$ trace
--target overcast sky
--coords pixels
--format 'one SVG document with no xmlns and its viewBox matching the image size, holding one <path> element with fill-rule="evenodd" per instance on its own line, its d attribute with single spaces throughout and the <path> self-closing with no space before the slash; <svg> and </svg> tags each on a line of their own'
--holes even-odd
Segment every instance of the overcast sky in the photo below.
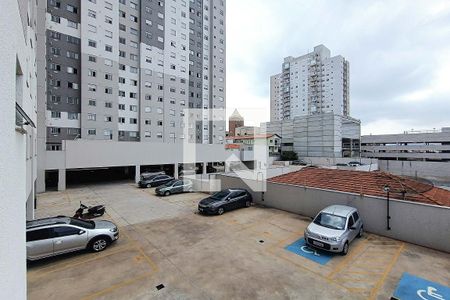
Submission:
<svg viewBox="0 0 450 300">
<path fill-rule="evenodd" d="M 261 122 L 269 121 L 270 104 L 270 76 L 280 72 L 283 58 L 287 56 L 299 56 L 311 51 L 317 44 L 323 44 L 330 49 L 332 56 L 340 54 L 350 62 L 350 100 L 351 116 L 362 120 L 362 134 L 398 132 L 413 129 L 432 129 L 450 125 L 450 0 L 396 0 L 384 1 L 366 0 L 227 0 L 227 115 L 237 107 L 246 120 L 246 125 L 257 125 Z"/>
</svg>

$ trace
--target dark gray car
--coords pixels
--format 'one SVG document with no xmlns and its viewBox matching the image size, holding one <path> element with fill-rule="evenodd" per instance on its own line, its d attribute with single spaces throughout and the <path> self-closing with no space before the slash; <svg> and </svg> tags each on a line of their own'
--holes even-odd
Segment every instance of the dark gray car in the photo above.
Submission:
<svg viewBox="0 0 450 300">
<path fill-rule="evenodd" d="M 189 180 L 184 179 L 184 180 L 179 179 L 175 179 L 155 189 L 156 194 L 159 195 L 164 196 L 168 196 L 172 194 L 187 192 L 191 192 L 193 189 L 193 185 L 191 181 Z"/>
<path fill-rule="evenodd" d="M 146 188 L 155 187 L 165 184 L 170 181 L 174 179 L 173 177 L 166 175 L 152 175 L 150 176 L 145 176 L 147 177 L 142 176 L 140 181 L 138 182 L 138 186 L 142 188 Z"/>
<path fill-rule="evenodd" d="M 198 207 L 198 212 L 206 214 L 216 214 L 220 215 L 227 211 L 233 210 L 239 208 L 246 207 L 250 207 L 252 203 L 252 196 L 247 190 L 238 188 L 236 189 L 226 189 L 219 192 L 215 193 L 209 197 L 204 199 L 199 202 Z"/>
<path fill-rule="evenodd" d="M 117 226 L 113 223 L 109 221 L 89 221 L 76 219 L 68 217 L 59 216 L 49 218 L 39 219 L 27 222 L 26 227 L 26 237 L 27 259 L 34 260 L 84 249 L 88 249 L 97 252 L 103 251 L 107 246 L 119 238 L 119 232 Z"/>
</svg>

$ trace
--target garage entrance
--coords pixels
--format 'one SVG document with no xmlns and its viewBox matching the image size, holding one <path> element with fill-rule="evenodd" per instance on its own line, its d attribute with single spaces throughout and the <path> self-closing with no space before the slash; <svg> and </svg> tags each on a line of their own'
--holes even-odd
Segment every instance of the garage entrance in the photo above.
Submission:
<svg viewBox="0 0 450 300">
<path fill-rule="evenodd" d="M 115 167 L 103 168 L 81 169 L 71 169 L 66 171 L 66 183 L 67 187 L 71 187 L 79 185 L 83 185 L 91 183 L 106 183 L 127 180 L 134 180 L 135 172 L 135 166 L 128 166 L 126 167 Z"/>
</svg>

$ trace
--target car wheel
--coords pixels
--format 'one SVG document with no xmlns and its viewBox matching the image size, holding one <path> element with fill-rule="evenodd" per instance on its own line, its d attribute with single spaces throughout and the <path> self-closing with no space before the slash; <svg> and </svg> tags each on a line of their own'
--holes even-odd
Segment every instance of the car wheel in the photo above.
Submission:
<svg viewBox="0 0 450 300">
<path fill-rule="evenodd" d="M 349 249 L 349 245 L 348 242 L 345 242 L 342 252 L 342 255 L 347 255 Z"/>
<path fill-rule="evenodd" d="M 221 206 L 218 210 L 218 215 L 222 215 L 224 212 L 224 208 L 222 207 Z"/>
<path fill-rule="evenodd" d="M 363 235 L 363 231 L 364 233 L 363 228 L 363 226 L 361 226 L 358 234 L 358 238 L 361 238 Z"/>
<path fill-rule="evenodd" d="M 164 194 L 164 196 L 169 196 L 170 194 L 169 190 L 168 192 L 167 190 Z"/>
<path fill-rule="evenodd" d="M 147 188 L 151 188 L 151 184 L 147 184 L 146 186 Z"/>
<path fill-rule="evenodd" d="M 90 250 L 94 252 L 100 252 L 107 248 L 109 242 L 107 238 L 103 237 L 99 237 L 93 239 L 90 244 Z"/>
<path fill-rule="evenodd" d="M 246 208 L 247 207 L 250 207 L 251 205 L 251 201 L 248 201 L 248 199 L 245 203 Z"/>
</svg>

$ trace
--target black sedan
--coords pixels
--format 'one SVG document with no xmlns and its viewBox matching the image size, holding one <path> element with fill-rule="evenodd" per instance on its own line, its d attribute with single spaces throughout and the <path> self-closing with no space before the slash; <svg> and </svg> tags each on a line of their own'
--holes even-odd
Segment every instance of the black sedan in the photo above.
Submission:
<svg viewBox="0 0 450 300">
<path fill-rule="evenodd" d="M 216 193 L 207 198 L 200 201 L 198 205 L 198 209 L 200 213 L 209 214 L 217 214 L 222 215 L 225 211 L 229 211 L 238 208 L 251 206 L 252 202 L 252 196 L 247 190 L 243 189 L 227 189 Z"/>
<path fill-rule="evenodd" d="M 145 177 L 141 177 L 141 179 L 138 183 L 139 187 L 147 187 L 145 188 L 156 187 L 165 184 L 174 179 L 173 177 L 166 175 L 153 175 L 151 176 Z"/>
</svg>

